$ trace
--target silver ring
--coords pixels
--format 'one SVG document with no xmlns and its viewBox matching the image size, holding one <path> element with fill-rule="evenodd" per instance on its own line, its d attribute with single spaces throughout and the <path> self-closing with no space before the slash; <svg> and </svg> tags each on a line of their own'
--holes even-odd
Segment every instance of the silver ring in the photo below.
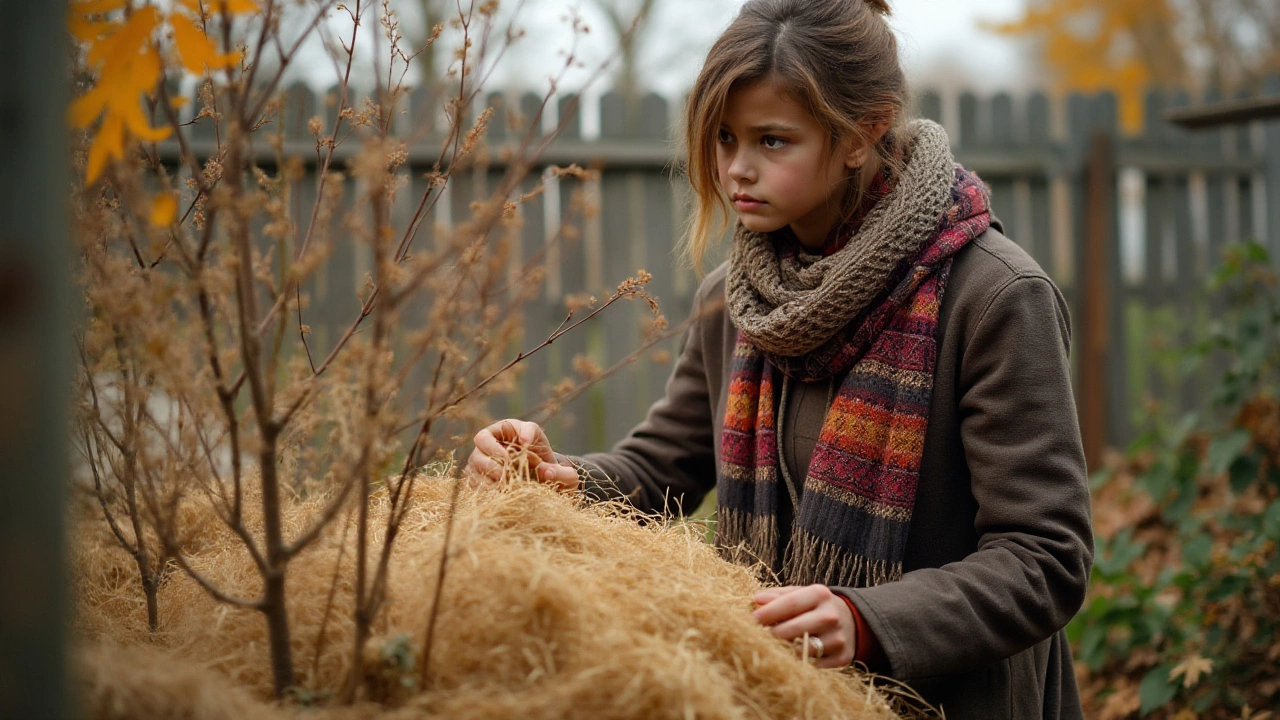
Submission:
<svg viewBox="0 0 1280 720">
<path fill-rule="evenodd" d="M 811 659 L 819 659 L 823 657 L 825 653 L 825 649 L 823 641 L 818 637 L 814 635 L 809 635 L 807 644 L 803 644 L 805 636 L 795 638 L 794 642 L 799 652 Z"/>
<path fill-rule="evenodd" d="M 811 657 L 818 659 L 823 658 L 825 649 L 823 641 L 818 636 L 810 636 L 809 641 L 812 648 Z"/>
</svg>

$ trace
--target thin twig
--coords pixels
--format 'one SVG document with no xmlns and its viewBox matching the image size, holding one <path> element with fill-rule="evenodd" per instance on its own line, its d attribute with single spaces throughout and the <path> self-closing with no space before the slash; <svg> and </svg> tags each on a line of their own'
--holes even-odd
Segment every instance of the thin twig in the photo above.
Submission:
<svg viewBox="0 0 1280 720">
<path fill-rule="evenodd" d="M 120 545 L 124 549 L 136 558 L 137 552 L 136 544 L 127 540 L 108 504 L 99 469 L 99 460 L 95 460 L 91 455 L 93 443 L 87 430 L 83 430 L 86 446 L 85 457 L 89 464 L 94 483 L 94 493 L 100 505 L 101 509 L 110 529 Z"/>
<path fill-rule="evenodd" d="M 313 658 L 312 673 L 313 678 L 318 676 L 320 658 L 325 642 L 325 637 L 336 594 L 342 561 L 346 550 L 346 543 L 350 527 L 350 515 L 343 525 L 343 531 L 339 546 L 339 553 L 336 561 L 327 596 L 322 621 L 318 630 Z"/>
<path fill-rule="evenodd" d="M 697 320 L 691 316 L 684 321 L 653 337 L 636 349 L 599 373 L 588 378 L 564 393 L 548 399 L 528 410 L 526 414 L 530 420 L 540 423 L 546 422 L 552 412 L 561 405 L 576 398 L 595 384 L 614 375 L 624 368 L 632 364 L 655 346 L 682 333 Z"/>
<path fill-rule="evenodd" d="M 435 629 L 440 607 L 454 525 L 456 509 L 463 479 L 457 476 L 453 481 L 445 524 L 445 530 L 431 607 L 428 617 L 422 650 L 422 666 L 420 678 L 420 687 L 427 688 L 431 653 L 433 645 Z"/>
</svg>

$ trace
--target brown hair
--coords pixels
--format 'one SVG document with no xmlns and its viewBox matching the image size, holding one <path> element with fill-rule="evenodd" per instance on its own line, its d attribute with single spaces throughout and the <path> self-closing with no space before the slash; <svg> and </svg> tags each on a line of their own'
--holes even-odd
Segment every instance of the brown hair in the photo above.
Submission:
<svg viewBox="0 0 1280 720">
<path fill-rule="evenodd" d="M 885 166 L 894 177 L 903 163 L 893 148 L 904 148 L 908 90 L 898 58 L 896 40 L 885 19 L 890 12 L 887 0 L 750 0 L 711 48 L 693 88 L 684 118 L 688 178 L 694 192 L 693 211 L 685 236 L 684 252 L 698 270 L 712 234 L 719 235 L 728 223 L 729 213 L 719 185 L 716 163 L 716 139 L 729 90 L 758 80 L 773 79 L 806 108 L 829 132 L 833 141 L 852 138 L 861 144 L 869 140 L 865 126 L 887 121 L 891 126 L 869 154 L 846 198 L 845 213 L 853 211 L 873 176 Z"/>
</svg>

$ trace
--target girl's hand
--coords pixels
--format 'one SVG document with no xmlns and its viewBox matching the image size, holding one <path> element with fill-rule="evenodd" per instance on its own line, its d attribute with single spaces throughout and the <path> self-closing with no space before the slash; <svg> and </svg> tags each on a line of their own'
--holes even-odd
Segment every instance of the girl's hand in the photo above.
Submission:
<svg viewBox="0 0 1280 720">
<path fill-rule="evenodd" d="M 802 639 L 805 633 L 820 640 L 823 652 L 816 660 L 817 666 L 825 668 L 839 668 L 847 666 L 853 661 L 856 644 L 856 628 L 852 614 L 845 602 L 826 586 L 817 584 L 802 587 L 792 586 L 772 588 L 759 592 L 754 598 L 757 608 L 752 615 L 758 622 L 770 628 L 773 636 L 786 640 Z M 808 656 L 815 659 L 815 648 L 811 645 Z M 803 648 L 798 648 L 798 653 L 803 653 Z"/>
<path fill-rule="evenodd" d="M 509 466 L 524 453 L 531 471 L 539 481 L 557 486 L 562 490 L 573 490 L 578 488 L 579 480 L 575 469 L 559 463 L 553 453 L 543 428 L 536 423 L 507 418 L 479 431 L 473 438 L 475 448 L 469 457 L 465 473 L 473 487 L 489 482 L 499 482 Z"/>
</svg>

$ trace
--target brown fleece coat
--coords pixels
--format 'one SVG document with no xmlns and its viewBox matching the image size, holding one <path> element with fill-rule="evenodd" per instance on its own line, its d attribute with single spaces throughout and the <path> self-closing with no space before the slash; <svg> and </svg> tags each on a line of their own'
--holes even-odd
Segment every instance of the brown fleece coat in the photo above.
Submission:
<svg viewBox="0 0 1280 720">
<path fill-rule="evenodd" d="M 933 396 L 902 580 L 870 588 L 833 588 L 855 604 L 888 656 L 887 674 L 907 682 L 952 720 L 987 719 L 1082 718 L 1068 641 L 1062 629 L 1083 602 L 1093 549 L 1087 476 L 1070 380 L 1068 310 L 1060 293 L 1031 257 L 1000 233 L 998 224 L 957 254 L 941 309 Z M 652 406 L 646 419 L 609 452 L 585 457 L 594 479 L 586 488 L 597 497 L 625 495 L 643 511 L 695 507 L 715 483 L 735 332 L 724 306 L 724 265 L 702 282 L 693 311 L 698 319 L 690 328 L 663 397 Z M 794 477 L 802 478 L 832 396 L 826 382 L 812 388 L 793 382 L 778 449 Z"/>
</svg>

